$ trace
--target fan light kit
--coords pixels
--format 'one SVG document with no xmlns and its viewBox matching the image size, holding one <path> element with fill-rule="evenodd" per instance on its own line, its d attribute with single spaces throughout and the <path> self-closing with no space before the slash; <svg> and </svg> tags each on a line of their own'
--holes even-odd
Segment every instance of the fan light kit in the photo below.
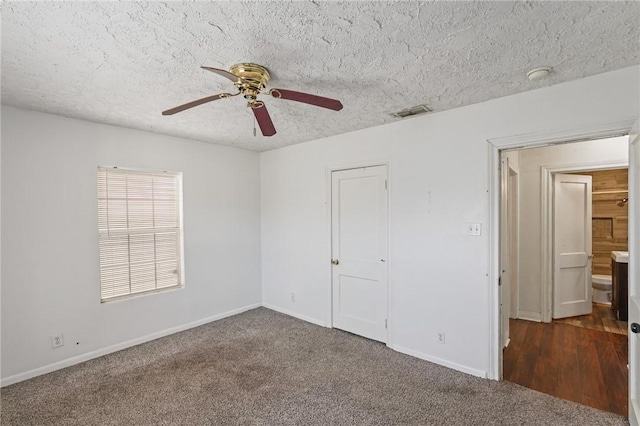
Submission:
<svg viewBox="0 0 640 426">
<path fill-rule="evenodd" d="M 527 74 L 527 76 L 530 81 L 534 81 L 538 80 L 543 79 L 549 76 L 553 68 L 549 67 L 540 67 L 530 70 Z"/>
<path fill-rule="evenodd" d="M 267 91 L 266 87 L 270 77 L 268 70 L 261 65 L 250 63 L 240 63 L 232 66 L 229 71 L 203 66 L 201 68 L 227 78 L 232 81 L 238 92 L 233 94 L 223 93 L 206 97 L 163 111 L 162 115 L 171 115 L 211 101 L 242 95 L 248 101 L 247 107 L 251 108 L 264 136 L 273 136 L 276 131 L 264 102 L 257 99 L 260 94 L 268 94 L 275 98 L 290 100 L 317 106 L 337 111 L 341 110 L 343 106 L 341 102 L 337 100 L 285 89 L 274 88 Z"/>
</svg>

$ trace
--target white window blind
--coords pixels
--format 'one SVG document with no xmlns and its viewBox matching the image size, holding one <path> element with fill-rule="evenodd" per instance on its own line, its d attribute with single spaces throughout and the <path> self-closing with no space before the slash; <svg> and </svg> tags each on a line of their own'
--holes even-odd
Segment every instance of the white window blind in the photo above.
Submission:
<svg viewBox="0 0 640 426">
<path fill-rule="evenodd" d="M 180 173 L 138 171 L 115 168 L 99 167 L 97 173 L 99 246 L 101 294 L 102 301 L 129 295 L 182 286 L 183 277 L 182 264 L 181 177 Z"/>
</svg>

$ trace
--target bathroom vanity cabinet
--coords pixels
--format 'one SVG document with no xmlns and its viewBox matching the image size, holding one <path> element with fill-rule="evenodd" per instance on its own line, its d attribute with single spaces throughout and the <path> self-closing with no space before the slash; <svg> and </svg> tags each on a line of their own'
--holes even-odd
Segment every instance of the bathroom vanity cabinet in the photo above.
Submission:
<svg viewBox="0 0 640 426">
<path fill-rule="evenodd" d="M 628 252 L 621 252 L 613 251 L 611 255 L 612 261 L 612 301 L 611 306 L 617 319 L 621 321 L 628 321 Z"/>
</svg>

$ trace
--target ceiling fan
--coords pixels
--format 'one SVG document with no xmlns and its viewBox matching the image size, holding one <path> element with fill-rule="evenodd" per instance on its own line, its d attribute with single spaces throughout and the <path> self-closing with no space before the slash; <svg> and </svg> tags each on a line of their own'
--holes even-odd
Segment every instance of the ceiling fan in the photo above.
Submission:
<svg viewBox="0 0 640 426">
<path fill-rule="evenodd" d="M 264 102 L 256 98 L 261 94 L 267 94 L 277 98 L 296 101 L 337 111 L 341 110 L 343 106 L 341 102 L 337 100 L 291 90 L 274 88 L 266 91 L 266 86 L 270 78 L 268 70 L 263 66 L 251 63 L 240 63 L 232 66 L 229 71 L 203 66 L 201 68 L 227 78 L 232 81 L 238 92 L 234 94 L 225 93 L 209 96 L 163 111 L 161 115 L 170 115 L 216 100 L 237 96 L 241 94 L 249 101 L 246 107 L 250 107 L 264 136 L 273 136 L 276 131 Z"/>
</svg>

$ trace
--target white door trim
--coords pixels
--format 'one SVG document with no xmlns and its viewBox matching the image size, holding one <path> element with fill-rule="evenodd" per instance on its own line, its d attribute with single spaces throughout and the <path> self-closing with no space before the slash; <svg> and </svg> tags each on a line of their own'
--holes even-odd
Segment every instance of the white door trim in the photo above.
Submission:
<svg viewBox="0 0 640 426">
<path fill-rule="evenodd" d="M 518 298 L 517 284 L 518 256 L 518 209 L 519 204 L 517 190 L 517 183 L 514 187 L 514 178 L 517 182 L 519 174 L 512 166 L 507 155 L 501 155 L 501 175 L 503 196 L 501 200 L 501 219 L 500 223 L 501 229 L 501 285 L 501 321 L 504 348 L 509 345 L 509 318 L 518 318 L 518 310 L 517 302 L 515 308 L 511 303 L 514 298 Z M 511 292 L 516 285 L 516 291 Z"/>
<path fill-rule="evenodd" d="M 489 343 L 489 355 L 488 378 L 501 381 L 503 372 L 502 342 L 500 322 L 500 289 L 499 285 L 500 269 L 500 208 L 501 176 L 500 167 L 501 161 L 499 148 L 488 141 L 489 173 L 489 221 L 489 278 L 488 282 L 489 294 L 489 322 L 490 326 Z"/>
<path fill-rule="evenodd" d="M 640 294 L 636 294 L 638 287 L 639 274 L 640 266 L 637 261 L 639 257 L 640 249 L 640 237 L 638 223 L 638 215 L 640 215 L 640 202 L 638 198 L 640 195 L 640 170 L 631 166 L 629 172 L 629 244 L 629 312 L 633 311 L 631 304 L 640 305 Z M 640 395 L 638 391 L 640 387 L 640 379 L 636 373 L 635 375 L 629 374 L 629 421 L 631 426 L 636 426 L 640 425 Z M 637 160 L 640 155 L 640 145 L 638 133 L 640 132 L 640 120 L 635 122 L 629 134 L 630 144 L 629 160 L 631 165 L 637 164 Z M 639 335 L 634 335 L 629 331 L 629 362 L 632 363 L 640 357 L 640 353 L 637 352 L 639 346 L 632 343 L 632 338 L 640 339 Z M 630 374 L 634 372 L 632 367 Z M 638 364 L 636 361 L 636 368 Z"/>
<path fill-rule="evenodd" d="M 542 224 L 541 222 L 542 272 L 543 281 L 541 284 L 541 306 L 542 322 L 548 323 L 552 321 L 553 273 L 553 246 L 554 242 L 553 237 L 553 175 L 557 173 L 570 173 L 582 171 L 590 171 L 616 169 L 628 167 L 629 163 L 627 159 L 620 159 L 622 160 L 592 163 L 573 163 L 555 166 L 541 166 L 541 212 Z"/>
<path fill-rule="evenodd" d="M 326 200 L 325 204 L 326 216 L 326 230 L 328 237 L 329 235 L 326 253 L 326 267 L 328 272 L 327 297 L 326 327 L 333 328 L 333 290 L 332 280 L 333 272 L 331 263 L 332 249 L 332 173 L 336 171 L 355 169 L 366 167 L 386 166 L 387 170 L 387 180 L 388 184 L 387 193 L 387 220 L 388 224 L 387 229 L 387 295 L 387 339 L 386 346 L 393 347 L 392 332 L 392 313 L 391 309 L 392 303 L 392 284 L 390 271 L 392 266 L 391 237 L 391 220 L 392 216 L 391 195 L 392 168 L 390 160 L 381 160 L 376 161 L 356 162 L 331 165 L 326 165 L 325 170 Z"/>
<path fill-rule="evenodd" d="M 500 335 L 500 293 L 498 283 L 500 275 L 500 197 L 501 185 L 500 162 L 500 151 L 506 149 L 530 148 L 561 143 L 573 142 L 619 136 L 629 133 L 634 122 L 635 118 L 612 123 L 603 123 L 589 128 L 583 127 L 552 132 L 544 132 L 488 139 L 487 143 L 489 166 L 489 184 L 488 188 L 489 204 L 489 266 L 488 271 L 489 322 L 490 326 L 489 341 L 489 355 L 488 378 L 496 380 L 502 380 L 502 339 Z"/>
<path fill-rule="evenodd" d="M 489 144 L 494 146 L 501 150 L 526 148 L 539 147 L 547 145 L 554 145 L 560 143 L 567 143 L 623 136 L 628 134 L 636 119 L 635 117 L 631 117 L 617 122 L 585 126 L 577 129 L 563 129 L 554 131 L 542 132 L 536 132 L 525 134 L 494 138 L 488 140 Z"/>
<path fill-rule="evenodd" d="M 508 317 L 504 320 L 509 309 L 505 309 L 505 290 L 511 286 L 510 274 L 511 269 L 509 253 L 510 246 L 507 238 L 510 234 L 508 230 L 508 204 L 510 200 L 509 187 L 509 174 L 510 168 L 508 156 L 501 159 L 501 188 L 502 186 L 500 211 L 501 217 L 500 225 L 501 227 L 501 243 L 500 256 L 501 268 L 500 272 L 501 282 L 500 280 L 501 303 L 500 307 L 501 327 L 502 344 L 505 348 L 509 336 L 508 325 Z M 506 271 L 510 272 L 505 274 Z"/>
<path fill-rule="evenodd" d="M 510 278 L 510 294 L 511 298 L 510 303 L 510 318 L 519 318 L 519 292 L 519 242 L 520 238 L 519 231 L 519 212 L 520 200 L 519 183 L 520 181 L 519 172 L 509 167 L 508 173 L 509 185 L 508 183 L 509 192 L 508 197 L 511 205 L 508 208 L 508 212 L 511 212 L 511 217 L 513 220 L 508 228 L 514 237 L 510 242 L 510 256 L 509 265 L 511 269 Z M 511 202 L 515 201 L 515 207 Z M 515 298 L 515 304 L 511 303 Z M 513 193 L 515 187 L 515 197 Z M 513 257 L 515 250 L 515 259 Z M 512 246 L 511 242 L 515 243 Z"/>
</svg>

